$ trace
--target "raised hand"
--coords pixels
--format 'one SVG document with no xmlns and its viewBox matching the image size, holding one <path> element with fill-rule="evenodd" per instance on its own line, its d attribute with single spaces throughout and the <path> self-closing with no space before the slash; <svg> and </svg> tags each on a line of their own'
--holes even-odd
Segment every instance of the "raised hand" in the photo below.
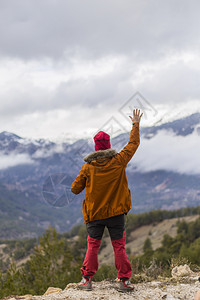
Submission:
<svg viewBox="0 0 200 300">
<path fill-rule="evenodd" d="M 143 114 L 142 112 L 140 116 L 140 109 L 134 109 L 133 112 L 133 117 L 129 116 L 131 118 L 132 122 L 133 123 L 137 123 L 135 122 L 139 123 L 141 118 Z"/>
</svg>

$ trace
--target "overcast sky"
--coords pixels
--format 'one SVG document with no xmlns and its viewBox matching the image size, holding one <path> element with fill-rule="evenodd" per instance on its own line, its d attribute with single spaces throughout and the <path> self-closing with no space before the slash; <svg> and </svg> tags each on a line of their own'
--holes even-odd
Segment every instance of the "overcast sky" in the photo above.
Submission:
<svg viewBox="0 0 200 300">
<path fill-rule="evenodd" d="M 0 131 L 9 131 L 25 137 L 57 139 L 86 137 L 108 124 L 110 119 L 117 121 L 126 128 L 131 125 L 127 116 L 133 107 L 140 107 L 145 113 L 141 122 L 141 126 L 154 125 L 164 114 L 168 119 L 200 110 L 200 20 L 199 16 L 200 6 L 200 1 L 176 0 L 157 1 L 151 0 L 70 0 L 0 0 Z"/>
</svg>

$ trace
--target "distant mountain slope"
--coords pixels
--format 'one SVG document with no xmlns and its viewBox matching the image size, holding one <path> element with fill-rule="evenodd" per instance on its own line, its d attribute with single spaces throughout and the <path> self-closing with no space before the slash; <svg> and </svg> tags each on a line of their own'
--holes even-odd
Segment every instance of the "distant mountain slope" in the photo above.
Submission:
<svg viewBox="0 0 200 300">
<path fill-rule="evenodd" d="M 140 227 L 136 230 L 132 231 L 126 244 L 126 249 L 130 248 L 131 254 L 136 255 L 141 255 L 143 252 L 143 246 L 146 239 L 150 238 L 152 245 L 153 250 L 154 250 L 160 247 L 164 235 L 167 234 L 173 237 L 177 236 L 177 222 L 183 220 L 188 223 L 196 220 L 199 218 L 199 214 L 195 216 L 191 216 L 180 218 L 167 219 L 157 224 L 152 224 Z M 110 264 L 114 264 L 114 257 L 113 248 L 109 237 L 104 237 L 106 246 L 101 250 L 99 257 L 99 262 L 101 263 Z"/>
<path fill-rule="evenodd" d="M 66 143 L 58 144 L 41 139 L 36 141 L 20 137 L 15 134 L 3 131 L 0 135 L 0 189 L 1 193 L 0 202 L 1 217 L 0 236 L 6 234 L 11 237 L 18 236 L 29 236 L 36 235 L 49 224 L 55 225 L 61 233 L 69 229 L 75 224 L 82 222 L 82 201 L 84 197 L 84 192 L 77 196 L 71 195 L 70 204 L 57 208 L 45 202 L 42 193 L 44 184 L 49 175 L 60 174 L 67 174 L 65 183 L 69 190 L 72 182 L 83 164 L 83 156 L 94 150 L 94 146 L 87 140 L 81 139 L 72 144 Z M 195 114 L 157 126 L 141 128 L 141 144 L 134 157 L 127 167 L 127 175 L 132 197 L 133 211 L 137 213 L 158 208 L 167 209 L 175 209 L 188 206 L 197 206 L 200 202 L 200 179 L 198 159 L 198 147 L 200 139 L 200 112 Z M 114 137 L 111 142 L 112 147 L 121 150 L 128 141 L 130 132 Z M 197 170 L 192 174 L 188 173 L 192 168 Z M 172 156 L 177 147 L 176 157 Z M 167 143 L 169 136 L 172 145 Z M 166 133 L 171 132 L 172 137 Z M 54 190 L 55 194 L 60 191 Z M 164 145 L 163 140 L 167 141 Z M 9 230 L 10 227 L 15 231 Z"/>
<path fill-rule="evenodd" d="M 34 192 L 22 192 L 18 190 L 8 190 L 5 186 L 0 185 L 0 239 L 10 239 L 27 238 L 36 237 L 41 234 L 51 225 L 56 228 L 57 232 L 64 232 L 69 230 L 76 222 L 76 220 L 80 222 L 81 212 L 81 208 L 79 209 L 80 202 L 76 199 L 71 203 L 67 206 L 59 208 L 54 207 L 45 202 L 40 195 L 39 199 Z M 70 223 L 70 220 L 74 220 L 74 221 Z"/>
<path fill-rule="evenodd" d="M 200 113 L 195 113 L 191 115 L 183 118 L 172 121 L 161 125 L 143 128 L 142 128 L 141 132 L 143 137 L 148 138 L 150 138 L 155 135 L 158 131 L 163 130 L 168 130 L 172 131 L 177 135 L 186 136 L 193 133 L 196 127 L 196 129 L 200 135 Z"/>
</svg>

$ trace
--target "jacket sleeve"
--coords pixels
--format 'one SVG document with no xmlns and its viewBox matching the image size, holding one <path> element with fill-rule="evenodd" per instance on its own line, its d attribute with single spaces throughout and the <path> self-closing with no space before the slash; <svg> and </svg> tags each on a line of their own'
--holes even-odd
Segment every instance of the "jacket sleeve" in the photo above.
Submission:
<svg viewBox="0 0 200 300">
<path fill-rule="evenodd" d="M 140 143 L 140 142 L 139 123 L 134 123 L 132 127 L 132 129 L 130 133 L 130 136 L 128 144 L 124 147 L 122 151 L 118 153 L 117 154 L 115 157 L 119 162 L 125 166 L 126 166 L 133 156 L 137 149 Z"/>
<path fill-rule="evenodd" d="M 86 185 L 86 180 L 85 167 L 83 166 L 85 166 L 84 164 L 81 168 L 81 169 L 78 176 L 76 177 L 74 181 L 71 185 L 71 190 L 74 194 L 78 194 L 82 192 L 84 189 Z"/>
</svg>

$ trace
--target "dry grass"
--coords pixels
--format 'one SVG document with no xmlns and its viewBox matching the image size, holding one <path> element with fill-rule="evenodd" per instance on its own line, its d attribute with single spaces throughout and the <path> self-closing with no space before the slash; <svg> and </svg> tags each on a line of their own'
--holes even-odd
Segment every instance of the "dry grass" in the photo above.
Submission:
<svg viewBox="0 0 200 300">
<path fill-rule="evenodd" d="M 130 248 L 131 254 L 135 255 L 142 254 L 144 241 L 148 236 L 151 240 L 152 244 L 152 246 L 154 250 L 161 246 L 161 242 L 164 235 L 164 234 L 168 234 L 173 237 L 175 237 L 177 232 L 177 221 L 185 220 L 187 222 L 195 221 L 199 216 L 195 216 L 189 216 L 181 218 L 176 218 L 162 221 L 156 225 L 151 225 L 143 226 L 139 228 L 132 232 L 129 238 L 130 241 L 126 243 L 126 248 Z M 109 264 L 113 264 L 114 262 L 114 255 L 112 245 L 109 237 L 107 237 L 103 239 L 105 239 L 107 246 L 103 248 L 99 255 L 99 260 L 100 264 L 102 263 Z"/>
</svg>

